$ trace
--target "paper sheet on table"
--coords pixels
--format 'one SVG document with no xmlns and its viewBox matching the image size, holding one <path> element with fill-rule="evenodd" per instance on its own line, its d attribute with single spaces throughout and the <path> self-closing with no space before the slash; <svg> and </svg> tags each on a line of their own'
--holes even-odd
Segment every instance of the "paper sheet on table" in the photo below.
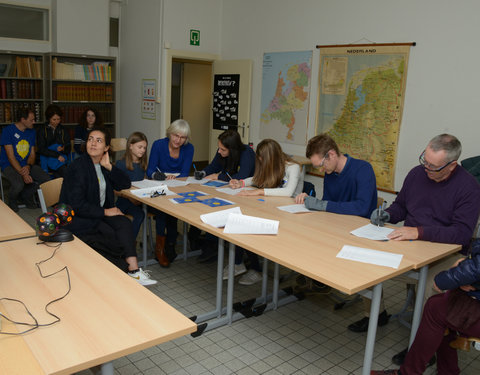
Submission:
<svg viewBox="0 0 480 375">
<path fill-rule="evenodd" d="M 344 245 L 340 252 L 337 255 L 338 258 L 346 259 L 360 262 L 384 266 L 393 268 L 397 270 L 399 266 L 403 257 L 403 254 L 397 254 L 380 251 L 376 250 L 357 247 L 348 245 Z"/>
<path fill-rule="evenodd" d="M 298 213 L 311 212 L 310 210 L 306 208 L 304 204 L 291 204 L 293 205 L 288 205 L 276 207 L 279 209 L 290 213 Z"/>
<path fill-rule="evenodd" d="M 352 234 L 358 237 L 370 239 L 372 240 L 387 241 L 390 239 L 387 236 L 395 229 L 384 227 L 378 227 L 370 223 L 366 225 L 356 229 L 350 232 Z"/>
<path fill-rule="evenodd" d="M 186 181 L 174 179 L 167 179 L 161 182 L 165 183 L 164 184 L 170 187 L 179 187 L 186 186 L 188 183 Z"/>
<path fill-rule="evenodd" d="M 262 218 L 239 214 L 229 214 L 224 230 L 224 233 L 239 234 L 278 234 L 279 221 L 266 219 Z"/>
<path fill-rule="evenodd" d="M 138 189 L 131 189 L 130 192 L 136 196 L 139 197 L 146 198 L 144 197 L 149 197 L 156 192 L 160 194 L 161 195 L 175 195 L 177 194 L 171 191 L 170 191 L 166 185 L 158 185 L 160 186 L 155 186 L 146 188 Z M 165 193 L 166 194 L 161 194 L 161 193 Z"/>
<path fill-rule="evenodd" d="M 244 190 L 254 190 L 254 188 L 249 187 L 245 187 L 236 189 L 228 188 L 230 187 L 226 187 L 224 188 L 217 188 L 216 190 L 223 193 L 230 195 L 235 195 L 241 191 Z"/>
<path fill-rule="evenodd" d="M 164 181 L 153 180 L 143 179 L 145 180 L 137 181 L 133 181 L 131 185 L 140 189 L 159 186 L 164 185 Z"/>
<path fill-rule="evenodd" d="M 200 219 L 206 224 L 219 228 L 224 227 L 226 224 L 228 216 L 233 213 L 241 214 L 241 210 L 240 207 L 236 207 L 232 208 L 223 210 L 200 215 Z"/>
<path fill-rule="evenodd" d="M 207 179 L 204 178 L 200 180 L 196 180 L 194 177 L 190 176 L 191 177 L 187 177 L 186 183 L 189 184 L 204 184 L 210 181 L 211 180 Z"/>
</svg>

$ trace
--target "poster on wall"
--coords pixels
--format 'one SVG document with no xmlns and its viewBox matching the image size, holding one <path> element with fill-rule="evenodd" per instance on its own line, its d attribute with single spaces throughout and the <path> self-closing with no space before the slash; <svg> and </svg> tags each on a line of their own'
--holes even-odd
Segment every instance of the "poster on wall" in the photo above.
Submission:
<svg viewBox="0 0 480 375">
<path fill-rule="evenodd" d="M 143 119 L 147 119 L 154 120 L 156 119 L 156 107 L 155 103 L 156 91 L 156 79 L 142 79 L 142 102 L 141 115 Z"/>
<path fill-rule="evenodd" d="M 232 74 L 228 75 L 224 74 L 216 74 L 214 78 L 213 107 L 212 109 L 213 113 L 213 129 L 220 130 L 225 130 L 232 129 L 237 130 L 238 122 L 239 85 L 240 75 L 238 74 Z"/>
</svg>

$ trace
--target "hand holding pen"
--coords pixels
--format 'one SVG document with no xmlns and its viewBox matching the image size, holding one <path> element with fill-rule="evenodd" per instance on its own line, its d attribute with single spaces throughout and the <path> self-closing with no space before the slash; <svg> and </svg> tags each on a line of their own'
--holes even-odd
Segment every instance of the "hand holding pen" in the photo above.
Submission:
<svg viewBox="0 0 480 375">
<path fill-rule="evenodd" d="M 372 213 L 370 219 L 372 224 L 378 226 L 376 227 L 380 227 L 384 226 L 384 224 L 390 220 L 390 215 L 386 210 L 385 212 L 387 202 L 385 201 L 384 200 L 383 204 L 378 206 Z"/>
</svg>

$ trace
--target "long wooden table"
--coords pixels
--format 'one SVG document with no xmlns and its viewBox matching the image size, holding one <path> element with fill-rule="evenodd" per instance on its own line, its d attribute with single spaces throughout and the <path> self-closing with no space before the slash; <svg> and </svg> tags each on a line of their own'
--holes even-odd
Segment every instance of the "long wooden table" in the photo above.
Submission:
<svg viewBox="0 0 480 375">
<path fill-rule="evenodd" d="M 423 294 L 428 264 L 459 250 L 461 246 L 420 241 L 392 241 L 384 242 L 367 240 L 350 235 L 350 231 L 368 223 L 367 219 L 353 216 L 332 214 L 323 212 L 314 212 L 303 214 L 291 214 L 277 209 L 278 206 L 295 203 L 292 198 L 276 197 L 254 197 L 232 196 L 221 193 L 210 187 L 193 184 L 184 187 L 170 188 L 177 193 L 197 190 L 206 192 L 213 196 L 226 199 L 240 206 L 243 214 L 277 220 L 280 222 L 278 235 L 243 235 L 225 234 L 222 229 L 214 228 L 201 222 L 200 215 L 205 213 L 233 207 L 228 205 L 217 209 L 200 203 L 174 204 L 167 200 L 172 197 L 140 198 L 143 203 L 167 213 L 217 236 L 221 239 L 242 247 L 275 262 L 326 284 L 347 294 L 352 294 L 373 286 L 371 320 L 367 337 L 363 373 L 369 375 L 372 360 L 382 286 L 382 282 L 413 269 L 422 267 L 417 301 L 423 299 Z M 336 256 L 344 244 L 395 253 L 404 255 L 399 268 L 395 269 L 341 259 Z M 233 284 L 233 246 L 229 252 L 229 275 L 227 297 L 227 316 L 231 311 Z M 415 311 L 415 319 L 419 321 L 421 309 L 421 303 Z M 217 273 L 217 279 L 223 267 L 220 263 L 223 259 L 219 255 L 219 263 Z M 412 335 L 419 325 L 414 324 L 412 328 Z M 134 197 L 129 191 L 124 194 Z"/>
<path fill-rule="evenodd" d="M 72 291 L 62 300 L 51 305 L 50 310 L 62 320 L 51 327 L 42 327 L 21 336 L 9 336 L 0 334 L 0 374 L 27 374 L 34 373 L 57 374 L 69 374 L 102 364 L 103 373 L 113 373 L 112 360 L 176 338 L 195 331 L 197 325 L 117 268 L 81 241 L 76 238 L 73 242 L 63 243 L 54 258 L 41 266 L 44 273 L 50 273 L 67 266 L 70 273 Z M 22 300 L 40 323 L 48 323 L 54 319 L 44 311 L 45 305 L 50 301 L 61 296 L 67 291 L 68 283 L 65 271 L 47 279 L 41 278 L 35 264 L 51 255 L 54 249 L 38 243 L 36 237 L 0 243 L 0 253 L 2 260 L 0 267 L 0 296 Z M 17 321 L 31 321 L 17 303 L 5 302 L 0 303 L 0 308 Z M 2 318 L 3 329 L 16 329 Z M 25 329 L 17 325 L 18 330 Z"/>
<path fill-rule="evenodd" d="M 9 240 L 22 238 L 35 236 L 35 230 L 19 216 L 6 204 L 0 200 L 0 241 L 5 241 Z"/>
</svg>

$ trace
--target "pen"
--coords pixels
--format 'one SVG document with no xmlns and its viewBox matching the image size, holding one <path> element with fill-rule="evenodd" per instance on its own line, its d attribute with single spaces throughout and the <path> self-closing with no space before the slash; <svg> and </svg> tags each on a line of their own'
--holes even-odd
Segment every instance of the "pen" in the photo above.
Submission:
<svg viewBox="0 0 480 375">
<path fill-rule="evenodd" d="M 193 162 L 193 167 L 196 173 L 196 170 L 197 172 L 195 164 Z"/>
<path fill-rule="evenodd" d="M 228 172 L 226 172 L 226 174 L 230 179 L 231 181 L 232 179 L 232 177 L 230 176 Z"/>
<path fill-rule="evenodd" d="M 380 218 L 380 212 L 381 206 L 380 204 L 377 208 L 377 228 L 379 228 Z"/>
<path fill-rule="evenodd" d="M 158 172 L 162 173 L 160 169 L 159 170 L 158 165 L 156 168 Z"/>
<path fill-rule="evenodd" d="M 313 189 L 312 189 L 309 194 L 309 196 L 312 196 L 313 192 Z"/>
</svg>

